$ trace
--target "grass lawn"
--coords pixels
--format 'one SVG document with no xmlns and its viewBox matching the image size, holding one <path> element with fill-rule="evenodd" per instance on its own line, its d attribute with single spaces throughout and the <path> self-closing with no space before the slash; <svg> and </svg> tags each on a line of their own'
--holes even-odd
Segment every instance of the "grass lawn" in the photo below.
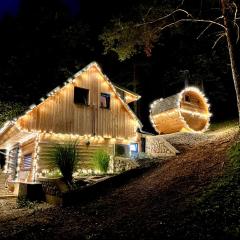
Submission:
<svg viewBox="0 0 240 240">
<path fill-rule="evenodd" d="M 213 131 L 224 130 L 230 128 L 237 127 L 238 125 L 238 119 L 233 119 L 235 120 L 229 120 L 221 122 L 211 123 L 209 129 L 209 131 Z"/>
</svg>

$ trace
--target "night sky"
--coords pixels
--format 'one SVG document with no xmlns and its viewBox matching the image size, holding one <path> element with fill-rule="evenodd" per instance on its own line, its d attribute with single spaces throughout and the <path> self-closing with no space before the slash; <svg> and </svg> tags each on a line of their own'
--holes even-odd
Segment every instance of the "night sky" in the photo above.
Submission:
<svg viewBox="0 0 240 240">
<path fill-rule="evenodd" d="M 1 17 L 7 14 L 14 15 L 16 15 L 18 11 L 19 5 L 19 1 L 21 0 L 1 0 L 0 3 L 0 17 Z"/>
<path fill-rule="evenodd" d="M 20 2 L 20 0 L 0 0 L 0 18 L 4 17 L 3 16 L 8 14 L 13 15 L 17 15 Z M 78 0 L 64 0 L 64 1 L 68 7 L 72 14 L 76 14 L 78 13 L 80 8 Z"/>
<path fill-rule="evenodd" d="M 168 97 L 181 91 L 185 85 L 181 73 L 188 69 L 191 75 L 192 85 L 196 84 L 199 80 L 203 81 L 205 93 L 211 103 L 214 121 L 237 116 L 236 101 L 228 55 L 224 41 L 220 41 L 218 47 L 213 51 L 211 47 L 216 39 L 209 39 L 207 34 L 196 42 L 196 38 L 203 29 L 200 24 L 189 31 L 183 28 L 162 34 L 158 44 L 154 47 L 152 57 L 146 57 L 143 53 L 121 63 L 114 52 L 103 56 L 103 47 L 98 37 L 110 23 L 112 18 L 126 16 L 139 5 L 140 0 L 128 0 L 114 1 L 104 0 L 100 1 L 68 0 L 0 0 L 0 28 L 1 32 L 0 47 L 1 52 L 0 63 L 0 74 L 1 84 L 0 89 L 1 101 L 9 101 L 6 91 L 11 91 L 12 96 L 11 101 L 19 102 L 27 106 L 33 103 L 53 88 L 65 81 L 69 74 L 73 74 L 92 61 L 97 61 L 111 81 L 131 90 L 135 90 L 131 84 L 134 77 L 139 81 L 136 92 L 143 97 L 138 101 L 138 116 L 142 121 L 147 130 L 152 131 L 149 119 L 149 105 L 155 99 Z M 58 8 L 55 12 L 62 11 L 67 15 L 56 22 L 55 15 L 54 7 Z M 69 26 L 76 30 L 69 34 Z M 45 6 L 43 13 L 38 6 Z M 15 16 L 3 18 L 6 15 Z"/>
</svg>

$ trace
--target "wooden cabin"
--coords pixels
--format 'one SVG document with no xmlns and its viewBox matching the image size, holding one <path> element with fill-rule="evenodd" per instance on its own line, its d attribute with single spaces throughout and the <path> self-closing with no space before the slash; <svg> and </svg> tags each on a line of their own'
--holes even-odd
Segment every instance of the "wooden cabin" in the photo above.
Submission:
<svg viewBox="0 0 240 240">
<path fill-rule="evenodd" d="M 176 95 L 168 97 L 164 99 L 159 99 L 153 102 L 150 107 L 150 119 L 155 130 L 160 134 L 164 134 L 177 132 L 184 131 L 191 132 L 195 132 L 199 133 L 207 130 L 209 126 L 209 121 L 211 115 L 209 111 L 209 105 L 203 93 L 198 89 L 194 87 L 188 87 Z"/>
<path fill-rule="evenodd" d="M 7 122 L 0 131 L 0 149 L 5 150 L 7 154 L 5 171 L 9 173 L 12 180 L 18 182 L 34 182 L 49 169 L 48 160 L 49 154 L 55 143 L 63 143 L 68 141 L 77 139 L 81 165 L 80 167 L 85 167 L 97 149 L 103 148 L 115 157 L 117 153 L 116 149 L 120 146 L 126 151 L 130 151 L 130 145 L 138 146 L 139 142 L 137 133 L 137 129 L 142 127 L 141 123 L 127 104 L 137 100 L 141 97 L 135 93 L 119 87 L 115 87 L 106 76 L 102 72 L 98 64 L 93 62 L 67 80 L 62 87 L 57 87 L 52 91 L 37 105 L 32 105 L 26 113 L 13 121 Z"/>
</svg>

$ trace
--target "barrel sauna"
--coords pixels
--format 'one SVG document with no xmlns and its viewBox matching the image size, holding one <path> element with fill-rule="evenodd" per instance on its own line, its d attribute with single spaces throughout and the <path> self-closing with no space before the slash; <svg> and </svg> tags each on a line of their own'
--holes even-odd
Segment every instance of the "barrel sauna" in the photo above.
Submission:
<svg viewBox="0 0 240 240">
<path fill-rule="evenodd" d="M 179 93 L 175 95 L 162 99 L 155 100 L 150 106 L 150 119 L 152 124 L 154 128 L 159 134 L 163 134 L 172 133 L 183 131 L 192 132 L 205 132 L 208 128 L 211 114 L 209 111 L 209 105 L 206 98 L 202 92 L 198 88 L 192 87 L 188 87 Z"/>
</svg>

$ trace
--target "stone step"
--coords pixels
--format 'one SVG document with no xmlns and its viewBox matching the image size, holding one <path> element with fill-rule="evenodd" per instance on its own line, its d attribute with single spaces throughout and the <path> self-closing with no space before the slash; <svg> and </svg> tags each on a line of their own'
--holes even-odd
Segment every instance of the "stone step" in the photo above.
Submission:
<svg viewBox="0 0 240 240">
<path fill-rule="evenodd" d="M 11 199 L 9 198 L 14 199 L 17 197 L 15 195 L 11 194 L 0 194 L 0 199 Z"/>
</svg>

